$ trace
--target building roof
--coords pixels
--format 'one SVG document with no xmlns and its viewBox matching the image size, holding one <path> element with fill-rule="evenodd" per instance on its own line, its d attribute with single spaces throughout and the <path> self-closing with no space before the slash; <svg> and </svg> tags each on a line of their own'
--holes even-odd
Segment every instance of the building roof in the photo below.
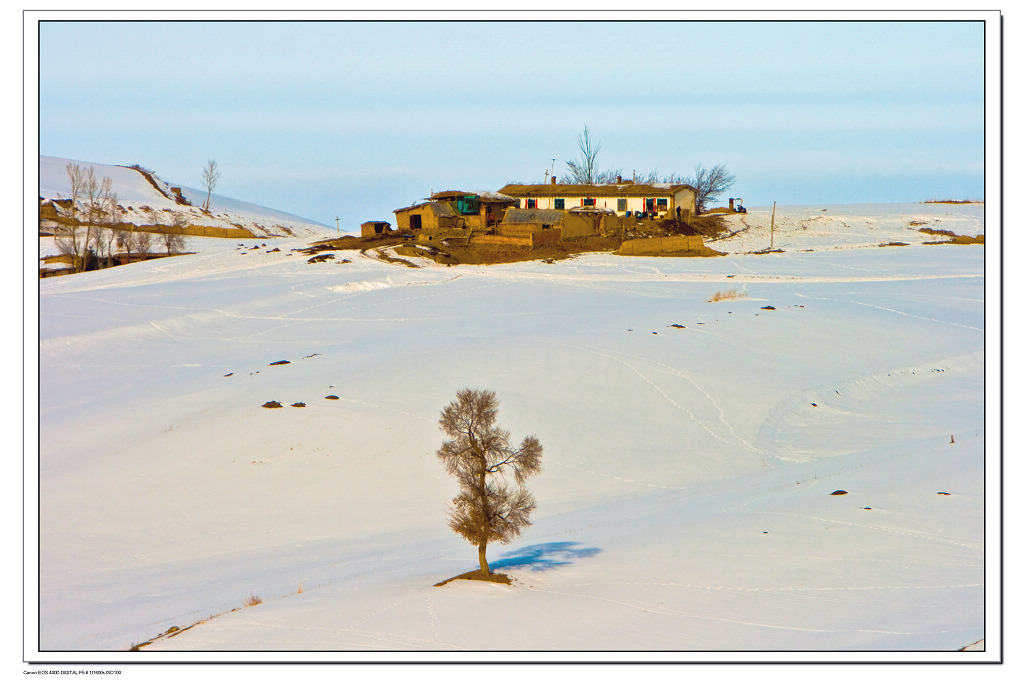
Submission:
<svg viewBox="0 0 1024 683">
<path fill-rule="evenodd" d="M 480 200 L 486 202 L 502 202 L 513 203 L 517 201 L 516 198 L 500 193 L 488 191 L 473 191 L 448 190 L 440 192 L 434 193 L 430 196 L 432 200 L 452 200 L 467 196 L 475 196 Z"/>
<path fill-rule="evenodd" d="M 439 217 L 457 217 L 460 215 L 447 202 L 434 201 L 417 204 L 394 210 L 396 214 L 402 212 L 410 211 L 418 209 L 424 209 L 429 210 Z"/>
<path fill-rule="evenodd" d="M 594 206 L 574 206 L 567 210 L 571 213 L 578 214 L 614 214 L 615 211 L 605 208 Z"/>
<path fill-rule="evenodd" d="M 508 209 L 505 214 L 502 223 L 515 224 L 535 224 L 552 225 L 561 224 L 566 212 L 562 210 L 546 209 L 522 209 L 513 207 Z"/>
<path fill-rule="evenodd" d="M 684 189 L 694 190 L 693 186 L 686 184 L 669 184 L 665 183 L 649 184 L 624 183 L 605 185 L 547 184 L 524 185 L 520 184 L 511 184 L 501 188 L 500 193 L 514 197 L 642 197 L 646 198 L 673 195 Z"/>
</svg>

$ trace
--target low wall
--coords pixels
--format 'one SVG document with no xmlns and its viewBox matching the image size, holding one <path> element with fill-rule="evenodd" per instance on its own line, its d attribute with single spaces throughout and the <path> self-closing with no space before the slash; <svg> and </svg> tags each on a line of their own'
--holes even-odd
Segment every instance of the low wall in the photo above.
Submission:
<svg viewBox="0 0 1024 683">
<path fill-rule="evenodd" d="M 716 253 L 705 246 L 701 236 L 691 236 L 681 235 L 668 237 L 658 237 L 628 240 L 624 242 L 616 253 L 623 255 L 657 255 L 687 252 L 710 255 Z"/>
<path fill-rule="evenodd" d="M 481 235 L 474 237 L 471 241 L 475 244 L 494 244 L 524 246 L 533 246 L 532 235 L 520 236 L 498 235 Z"/>
<path fill-rule="evenodd" d="M 182 227 L 167 225 L 141 225 L 136 227 L 136 231 L 159 233 L 175 233 L 190 236 L 225 238 L 252 238 L 257 236 L 249 230 L 238 227 L 225 227 L 194 225 L 187 225 Z"/>
<path fill-rule="evenodd" d="M 534 247 L 545 244 L 558 243 L 561 239 L 561 229 L 557 228 L 539 229 L 540 225 L 532 232 L 520 232 L 516 234 L 480 235 L 472 238 L 472 243 L 513 245 Z"/>
</svg>

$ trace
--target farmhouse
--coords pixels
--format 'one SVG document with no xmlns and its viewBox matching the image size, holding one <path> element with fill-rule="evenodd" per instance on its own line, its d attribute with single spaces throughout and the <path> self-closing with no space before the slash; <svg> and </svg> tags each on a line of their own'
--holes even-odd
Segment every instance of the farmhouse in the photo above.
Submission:
<svg viewBox="0 0 1024 683">
<path fill-rule="evenodd" d="M 678 217 L 685 220 L 696 213 L 696 193 L 694 188 L 687 184 L 639 184 L 619 179 L 617 183 L 604 185 L 557 184 L 557 178 L 552 177 L 552 183 L 535 185 L 511 184 L 501 188 L 500 193 L 515 198 L 522 209 L 550 209 L 567 210 L 577 207 L 593 207 L 610 211 L 619 216 L 643 215 L 654 218 Z"/>
<path fill-rule="evenodd" d="M 686 184 L 642 184 L 620 182 L 613 185 L 560 185 L 556 183 L 536 185 L 507 184 L 500 192 L 468 192 L 452 190 L 432 193 L 429 200 L 395 210 L 397 233 L 421 243 L 445 242 L 450 245 L 472 243 L 532 247 L 565 241 L 582 241 L 594 237 L 621 237 L 633 233 L 650 219 L 671 218 L 690 219 L 696 212 L 694 187 Z M 671 251 L 693 251 L 689 242 L 681 246 L 674 243 L 659 246 L 660 253 L 671 247 Z M 364 224 L 364 235 L 369 235 L 371 224 Z M 645 248 L 651 245 L 638 245 L 632 249 Z M 695 241 L 703 244 L 698 236 Z"/>
<path fill-rule="evenodd" d="M 430 236 L 451 233 L 460 236 L 467 236 L 473 231 L 483 231 L 491 228 L 501 221 L 507 208 L 517 203 L 515 198 L 497 193 L 485 192 L 444 191 L 432 194 L 429 201 L 395 210 L 397 230 L 402 233 L 422 233 Z"/>
</svg>

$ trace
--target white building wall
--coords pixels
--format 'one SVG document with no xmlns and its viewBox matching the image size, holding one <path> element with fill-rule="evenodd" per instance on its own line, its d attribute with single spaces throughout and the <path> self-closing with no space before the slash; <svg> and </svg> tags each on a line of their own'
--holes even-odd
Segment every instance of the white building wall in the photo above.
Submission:
<svg viewBox="0 0 1024 683">
<path fill-rule="evenodd" d="M 634 213 L 645 211 L 645 197 L 626 197 L 626 209 L 621 211 L 618 208 L 618 197 L 595 197 L 595 206 L 613 211 L 623 216 L 627 211 Z M 653 195 L 651 199 L 663 198 L 668 200 L 665 214 L 673 214 L 678 203 L 683 210 L 692 210 L 693 205 L 692 192 L 684 189 L 679 191 L 673 196 L 666 191 L 665 194 Z M 555 197 L 539 197 L 535 199 L 537 209 L 555 209 Z M 583 198 L 576 196 L 564 196 L 564 206 L 566 210 L 581 206 Z M 528 198 L 520 198 L 519 203 L 520 208 L 528 208 Z"/>
</svg>

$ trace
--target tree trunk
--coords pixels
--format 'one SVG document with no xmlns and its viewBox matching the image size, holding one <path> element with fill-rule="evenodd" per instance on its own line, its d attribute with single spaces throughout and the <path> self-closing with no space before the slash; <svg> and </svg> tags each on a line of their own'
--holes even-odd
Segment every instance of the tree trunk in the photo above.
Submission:
<svg viewBox="0 0 1024 683">
<path fill-rule="evenodd" d="M 489 566 L 486 559 L 486 542 L 483 542 L 478 545 L 478 553 L 480 566 L 480 570 L 484 577 L 490 576 Z"/>
</svg>

